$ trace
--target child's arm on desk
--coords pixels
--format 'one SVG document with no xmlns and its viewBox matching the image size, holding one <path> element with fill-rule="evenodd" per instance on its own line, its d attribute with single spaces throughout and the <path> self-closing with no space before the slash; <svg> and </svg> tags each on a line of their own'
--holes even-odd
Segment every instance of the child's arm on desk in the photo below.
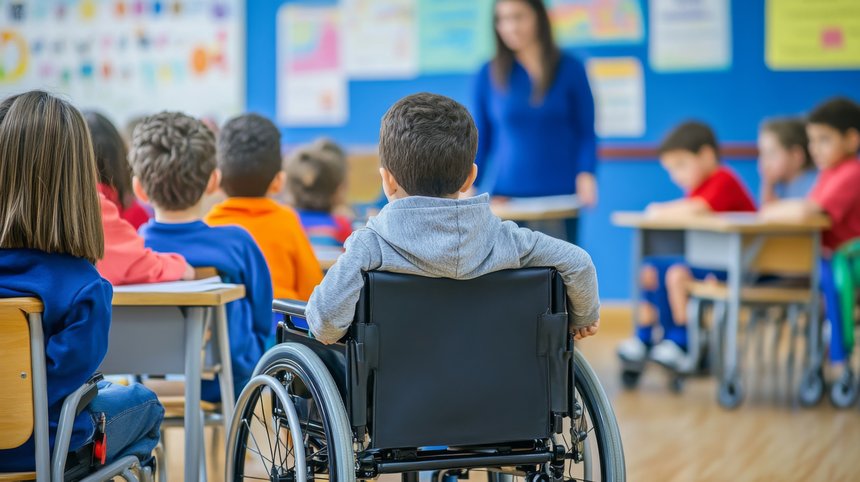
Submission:
<svg viewBox="0 0 860 482">
<path fill-rule="evenodd" d="M 712 211 L 710 207 L 706 201 L 700 198 L 686 198 L 672 201 L 657 203 L 650 203 L 646 209 L 646 213 L 650 216 L 669 217 L 698 215 L 711 213 Z"/>
<path fill-rule="evenodd" d="M 316 287 L 311 295 L 307 305 L 306 318 L 311 331 L 315 338 L 325 344 L 333 344 L 345 335 L 354 318 L 356 306 L 364 283 L 362 272 L 372 271 L 382 265 L 382 256 L 378 244 L 367 234 L 367 230 L 359 230 L 349 237 L 344 246 L 345 250 L 331 269 L 329 269 L 321 284 Z"/>
<path fill-rule="evenodd" d="M 822 214 L 823 210 L 817 203 L 807 199 L 789 199 L 770 203 L 762 208 L 760 215 L 763 219 L 771 221 L 800 222 L 818 215 Z"/>
</svg>

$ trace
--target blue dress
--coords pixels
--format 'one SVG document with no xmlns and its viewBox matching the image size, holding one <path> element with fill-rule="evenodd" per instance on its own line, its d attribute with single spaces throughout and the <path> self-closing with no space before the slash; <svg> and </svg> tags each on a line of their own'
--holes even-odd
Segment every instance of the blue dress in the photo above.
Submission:
<svg viewBox="0 0 860 482">
<path fill-rule="evenodd" d="M 560 58 L 555 80 L 538 105 L 532 103 L 532 82 L 526 70 L 517 62 L 513 64 L 508 87 L 500 88 L 492 78 L 492 69 L 489 63 L 482 68 L 475 79 L 473 113 L 479 133 L 479 145 L 476 163 L 479 167 L 478 187 L 481 192 L 512 197 L 530 197 L 571 194 L 576 192 L 575 179 L 580 172 L 594 172 L 596 165 L 596 144 L 594 103 L 584 66 L 578 59 L 563 53 Z"/>
</svg>

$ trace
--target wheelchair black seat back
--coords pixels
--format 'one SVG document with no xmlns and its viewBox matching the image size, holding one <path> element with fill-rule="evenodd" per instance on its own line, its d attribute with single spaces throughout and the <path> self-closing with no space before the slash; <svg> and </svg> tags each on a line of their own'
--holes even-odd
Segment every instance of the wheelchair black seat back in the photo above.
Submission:
<svg viewBox="0 0 860 482">
<path fill-rule="evenodd" d="M 589 436 L 588 428 L 576 431 L 573 416 L 582 415 L 583 390 L 573 391 L 574 378 L 573 343 L 569 335 L 564 285 L 554 269 L 507 270 L 467 281 L 427 278 L 383 272 L 367 272 L 353 325 L 340 344 L 326 346 L 317 342 L 291 324 L 290 316 L 304 316 L 302 303 L 275 301 L 275 310 L 289 315 L 278 331 L 278 344 L 259 362 L 255 377 L 240 397 L 228 443 L 228 480 L 250 478 L 243 457 L 276 448 L 262 459 L 265 480 L 351 480 L 374 477 L 379 474 L 431 470 L 510 467 L 526 475 L 555 474 L 550 478 L 562 481 L 565 461 L 583 457 L 583 447 L 563 448 L 554 442 L 568 427 L 571 439 Z M 589 412 L 593 435 L 599 433 L 609 442 L 597 447 L 603 480 L 623 480 L 623 456 L 611 406 L 592 379 Z M 269 389 L 274 395 L 268 409 L 273 420 L 265 425 L 288 431 L 290 435 L 272 434 L 269 446 L 254 439 L 253 421 L 269 418 L 262 394 Z M 301 440 L 298 435 L 310 441 L 302 447 L 280 439 Z"/>
</svg>

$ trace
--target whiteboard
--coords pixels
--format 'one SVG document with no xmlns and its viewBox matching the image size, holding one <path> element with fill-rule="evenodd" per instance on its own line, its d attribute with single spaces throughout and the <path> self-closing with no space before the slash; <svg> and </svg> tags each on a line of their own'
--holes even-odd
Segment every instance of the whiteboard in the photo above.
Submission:
<svg viewBox="0 0 860 482">
<path fill-rule="evenodd" d="M 37 88 L 59 94 L 80 108 L 101 110 L 116 122 L 123 123 L 136 116 L 167 110 L 183 111 L 192 115 L 222 120 L 243 110 L 245 66 L 244 49 L 244 0 L 186 0 L 158 1 L 126 0 L 9 0 L 0 4 L 7 8 L 0 9 L 0 97 Z"/>
</svg>

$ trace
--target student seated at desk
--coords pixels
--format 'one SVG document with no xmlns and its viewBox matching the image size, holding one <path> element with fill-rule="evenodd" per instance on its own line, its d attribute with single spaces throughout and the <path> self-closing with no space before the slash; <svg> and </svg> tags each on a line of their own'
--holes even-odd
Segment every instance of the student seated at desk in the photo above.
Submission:
<svg viewBox="0 0 860 482">
<path fill-rule="evenodd" d="M 280 131 L 270 120 L 255 114 L 246 114 L 231 119 L 224 125 L 218 138 L 217 161 L 222 176 L 221 187 L 228 199 L 214 206 L 204 220 L 211 226 L 237 225 L 245 228 L 257 242 L 268 264 L 276 298 L 307 300 L 314 287 L 323 279 L 322 271 L 297 215 L 291 208 L 281 205 L 269 197 L 279 193 L 283 188 L 285 175 L 282 169 L 280 147 Z"/>
<path fill-rule="evenodd" d="M 205 195 L 214 193 L 218 189 L 219 174 L 216 168 L 214 135 L 201 121 L 180 113 L 164 112 L 145 119 L 134 131 L 130 160 L 134 174 L 133 187 L 139 198 L 150 203 L 155 209 L 155 218 L 140 229 L 147 246 L 156 250 L 177 252 L 183 255 L 193 267 L 215 267 L 225 281 L 245 285 L 246 298 L 227 304 L 228 327 L 236 394 L 245 385 L 264 350 L 266 340 L 274 334 L 271 311 L 272 295 L 271 278 L 263 255 L 251 236 L 243 228 L 233 226 L 211 227 L 203 222 L 202 204 Z M 203 399 L 211 401 L 219 400 L 217 383 L 204 382 Z"/>
<path fill-rule="evenodd" d="M 150 215 L 143 207 L 134 196 L 131 185 L 131 173 L 128 163 L 128 150 L 125 142 L 119 132 L 110 120 L 100 113 L 93 111 L 85 111 L 84 116 L 87 122 L 93 142 L 94 152 L 97 160 L 99 179 L 98 190 L 118 208 L 120 217 L 130 223 L 135 230 L 150 219 Z"/>
<path fill-rule="evenodd" d="M 766 120 L 762 125 L 758 136 L 759 162 L 759 171 L 761 179 L 761 203 L 765 205 L 783 199 L 796 199 L 806 197 L 816 180 L 818 173 L 809 153 L 805 122 L 800 119 L 792 118 Z"/>
<path fill-rule="evenodd" d="M 64 399 L 90 379 L 107 353 L 111 310 L 112 287 L 96 270 L 93 264 L 103 255 L 104 245 L 97 190 L 96 166 L 86 125 L 80 113 L 69 104 L 44 92 L 34 91 L 7 98 L 0 106 L 0 199 L 0 298 L 38 297 L 44 305 L 42 320 L 45 339 L 50 438 L 53 445 Z M 98 383 L 98 395 L 75 419 L 69 448 L 75 452 L 93 442 L 95 422 L 104 414 L 106 418 L 107 463 L 130 454 L 146 463 L 150 463 L 151 453 L 157 444 L 164 411 L 153 393 L 141 385 L 121 386 L 102 381 Z M 35 467 L 33 437 L 17 449 L 0 450 L 0 472 L 31 471 Z"/>
<path fill-rule="evenodd" d="M 474 163 L 478 133 L 472 117 L 462 105 L 446 97 L 424 93 L 406 97 L 395 104 L 384 116 L 380 133 L 381 176 L 384 191 L 391 202 L 364 228 L 358 230 L 347 240 L 344 253 L 313 293 L 307 307 L 307 317 L 312 334 L 323 343 L 335 343 L 345 334 L 354 317 L 356 304 L 364 283 L 362 273 L 374 270 L 387 271 L 431 277 L 471 279 L 496 271 L 529 267 L 555 267 L 564 279 L 570 306 L 571 331 L 579 338 L 596 334 L 599 324 L 599 305 L 595 267 L 587 253 L 575 245 L 502 221 L 491 212 L 488 194 L 459 200 L 459 195 L 470 189 L 477 175 L 477 167 Z"/>
<path fill-rule="evenodd" d="M 717 139 L 710 127 L 698 122 L 687 122 L 678 126 L 664 139 L 659 148 L 660 162 L 669 173 L 674 183 L 688 194 L 682 199 L 649 205 L 647 211 L 651 216 L 679 217 L 724 212 L 756 211 L 754 201 L 737 176 L 720 162 Z M 656 361 L 669 367 L 677 367 L 687 347 L 686 328 L 687 285 L 693 279 L 704 279 L 710 277 L 725 279 L 726 273 L 706 270 L 687 266 L 682 257 L 649 257 L 640 276 L 645 303 L 640 308 L 640 325 L 635 328 L 635 335 L 618 346 L 618 356 L 626 362 L 637 363 L 644 361 L 649 354 Z M 654 325 L 658 323 L 662 329 L 662 339 L 655 345 Z"/>
<path fill-rule="evenodd" d="M 831 256 L 841 245 L 860 236 L 860 160 L 857 155 L 860 150 L 860 105 L 846 98 L 835 98 L 821 104 L 809 114 L 807 128 L 810 154 L 821 172 L 812 190 L 805 199 L 787 200 L 769 205 L 761 212 L 765 218 L 774 220 L 801 221 L 812 216 L 823 214 L 829 218 L 832 226 L 823 233 L 822 240 L 824 257 L 821 261 L 821 285 L 827 317 L 830 321 L 831 331 L 830 360 L 834 365 L 841 365 L 846 359 L 842 318 L 840 313 L 837 288 L 834 283 Z"/>
<path fill-rule="evenodd" d="M 313 246 L 330 246 L 341 247 L 352 232 L 352 223 L 348 218 L 333 214 L 334 209 L 343 203 L 346 181 L 346 157 L 342 149 L 335 143 L 327 139 L 319 139 L 312 144 L 300 147 L 290 155 L 286 163 L 287 183 L 287 193 L 291 203 L 297 210 L 303 227 Z"/>
</svg>

